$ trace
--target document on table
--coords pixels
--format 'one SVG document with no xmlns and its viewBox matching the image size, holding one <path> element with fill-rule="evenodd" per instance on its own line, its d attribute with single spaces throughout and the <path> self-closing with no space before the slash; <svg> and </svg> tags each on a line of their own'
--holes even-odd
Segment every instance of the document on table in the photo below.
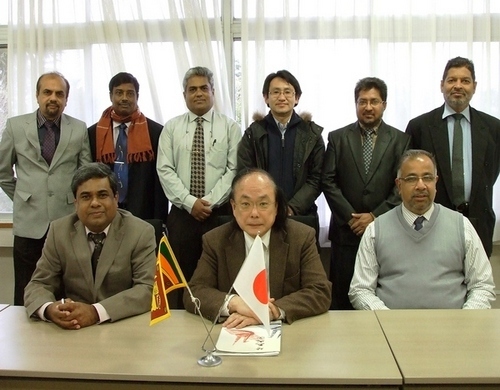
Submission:
<svg viewBox="0 0 500 390">
<path fill-rule="evenodd" d="M 279 354 L 281 349 L 281 331 L 282 325 L 281 321 L 273 321 L 271 324 L 271 335 L 269 335 L 263 325 L 254 325 L 239 329 L 222 327 L 216 346 L 216 350 L 215 354 L 220 355 L 262 356 L 274 356 Z"/>
</svg>

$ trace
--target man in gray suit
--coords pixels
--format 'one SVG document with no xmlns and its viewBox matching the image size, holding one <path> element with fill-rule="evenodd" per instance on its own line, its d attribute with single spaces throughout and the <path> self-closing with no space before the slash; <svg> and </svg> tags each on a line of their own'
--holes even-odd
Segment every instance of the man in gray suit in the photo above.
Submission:
<svg viewBox="0 0 500 390">
<path fill-rule="evenodd" d="M 62 113 L 66 105 L 70 87 L 68 81 L 58 72 L 45 73 L 38 79 L 36 87 L 36 96 L 39 108 L 35 112 L 8 119 L 0 143 L 0 187 L 13 201 L 13 224 L 14 244 L 13 253 L 15 280 L 14 305 L 23 305 L 24 288 L 30 279 L 40 256 L 50 222 L 72 212 L 74 199 L 69 184 L 76 169 L 81 165 L 91 161 L 89 142 L 85 123 Z"/>
<path fill-rule="evenodd" d="M 78 329 L 98 323 L 116 320 L 148 311 L 150 307 L 155 265 L 155 239 L 153 227 L 127 211 L 118 209 L 118 199 L 117 180 L 110 168 L 102 163 L 92 163 L 83 166 L 76 171 L 71 186 L 75 199 L 76 213 L 63 217 L 51 223 L 42 254 L 32 278 L 25 290 L 25 303 L 28 315 L 51 321 L 65 329 Z"/>
<path fill-rule="evenodd" d="M 377 217 L 399 204 L 400 200 L 395 184 L 398 163 L 401 155 L 409 147 L 410 137 L 397 129 L 386 124 L 382 119 L 387 103 L 387 87 L 384 81 L 373 77 L 360 79 L 355 88 L 354 95 L 358 121 L 329 133 L 322 174 L 322 185 L 324 194 L 332 213 L 331 217 L 329 235 L 331 242 L 331 259 L 330 276 L 333 286 L 332 309 L 353 309 L 348 297 L 349 286 L 353 275 L 356 256 L 361 237 L 369 223 Z"/>
</svg>

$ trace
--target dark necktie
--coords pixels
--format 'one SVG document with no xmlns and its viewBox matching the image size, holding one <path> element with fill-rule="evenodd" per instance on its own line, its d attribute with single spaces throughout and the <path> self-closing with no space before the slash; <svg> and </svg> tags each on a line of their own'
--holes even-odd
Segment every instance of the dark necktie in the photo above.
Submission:
<svg viewBox="0 0 500 390">
<path fill-rule="evenodd" d="M 52 160 L 56 149 L 55 134 L 53 126 L 54 126 L 54 122 L 50 121 L 46 121 L 44 124 L 46 130 L 42 146 L 42 155 L 47 162 L 50 167 L 50 165 Z"/>
<path fill-rule="evenodd" d="M 95 279 L 95 276 L 97 265 L 98 260 L 102 250 L 103 245 L 106 235 L 104 232 L 96 234 L 92 233 L 87 234 L 89 237 L 94 243 L 95 244 L 91 259 L 93 275 Z"/>
<path fill-rule="evenodd" d="M 364 131 L 363 150 L 363 158 L 365 169 L 365 174 L 368 174 L 372 158 L 373 150 L 373 137 L 375 132 L 374 129 L 367 129 Z"/>
<path fill-rule="evenodd" d="M 190 193 L 197 198 L 202 198 L 205 194 L 205 161 L 204 142 L 203 119 L 201 116 L 196 119 L 197 124 L 193 139 L 191 154 L 191 170 Z"/>
<path fill-rule="evenodd" d="M 423 222 L 425 219 L 425 217 L 421 216 L 420 216 L 416 218 L 414 222 L 414 228 L 417 232 L 418 231 L 423 227 Z"/>
<path fill-rule="evenodd" d="M 464 187 L 464 175 L 463 152 L 463 130 L 460 121 L 464 116 L 461 114 L 454 114 L 453 116 L 455 120 L 454 125 L 454 130 L 452 152 L 452 184 L 453 202 L 455 206 L 461 205 L 465 202 Z"/>
<path fill-rule="evenodd" d="M 127 124 L 123 123 L 119 125 L 119 133 L 116 144 L 115 151 L 116 157 L 114 167 L 114 171 L 118 181 L 118 185 L 119 203 L 124 203 L 126 199 L 128 187 L 128 173 L 127 150 L 127 133 L 126 135 Z"/>
</svg>

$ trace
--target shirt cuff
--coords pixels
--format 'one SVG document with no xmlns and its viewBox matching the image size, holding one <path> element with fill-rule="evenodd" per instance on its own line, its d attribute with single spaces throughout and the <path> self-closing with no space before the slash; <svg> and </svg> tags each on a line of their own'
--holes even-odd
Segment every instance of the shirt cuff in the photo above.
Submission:
<svg viewBox="0 0 500 390">
<path fill-rule="evenodd" d="M 110 317 L 105 308 L 99 303 L 92 304 L 92 306 L 94 306 L 98 314 L 99 318 L 98 324 L 105 322 L 110 320 Z"/>
<path fill-rule="evenodd" d="M 37 316 L 42 320 L 44 321 L 51 322 L 45 317 L 44 313 L 46 309 L 52 302 L 48 302 L 44 304 L 36 311 Z"/>
</svg>

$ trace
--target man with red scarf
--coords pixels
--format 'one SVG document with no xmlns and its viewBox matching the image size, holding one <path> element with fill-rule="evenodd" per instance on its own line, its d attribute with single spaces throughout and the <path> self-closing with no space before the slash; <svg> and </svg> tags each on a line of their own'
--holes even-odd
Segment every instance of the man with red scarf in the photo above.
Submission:
<svg viewBox="0 0 500 390">
<path fill-rule="evenodd" d="M 91 150 L 93 161 L 102 162 L 109 165 L 115 172 L 119 185 L 119 207 L 127 210 L 141 219 L 157 219 L 165 223 L 168 210 L 168 201 L 164 193 L 158 178 L 156 167 L 157 150 L 159 137 L 164 126 L 146 117 L 138 108 L 139 84 L 136 78 L 129 73 L 120 72 L 109 81 L 109 94 L 112 105 L 105 110 L 98 122 L 88 129 Z"/>
</svg>

